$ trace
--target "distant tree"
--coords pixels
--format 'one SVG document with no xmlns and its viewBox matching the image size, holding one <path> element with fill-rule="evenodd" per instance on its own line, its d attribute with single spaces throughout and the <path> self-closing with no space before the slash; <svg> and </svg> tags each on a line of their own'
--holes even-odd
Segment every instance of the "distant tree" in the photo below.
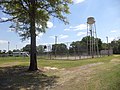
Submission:
<svg viewBox="0 0 120 90">
<path fill-rule="evenodd" d="M 102 50 L 102 42 L 100 38 L 97 38 L 99 51 Z"/>
<path fill-rule="evenodd" d="M 10 54 L 14 53 L 10 50 L 6 53 Z"/>
<path fill-rule="evenodd" d="M 102 50 L 107 50 L 108 48 L 108 47 L 107 43 L 102 43 Z"/>
<path fill-rule="evenodd" d="M 13 52 L 20 52 L 22 50 L 16 49 L 14 49 Z"/>
<path fill-rule="evenodd" d="M 5 51 L 4 49 L 2 53 L 6 53 L 6 49 Z"/>
<path fill-rule="evenodd" d="M 86 52 L 87 54 L 87 48 L 89 52 L 90 50 L 90 37 L 88 36 L 84 37 L 83 37 L 81 41 L 76 41 L 71 43 L 70 46 L 69 52 L 72 53 L 76 54 L 85 53 Z M 99 52 L 102 48 L 102 43 L 101 39 L 97 38 L 95 38 L 95 42 L 96 40 L 98 42 Z M 94 39 L 93 36 L 92 39 Z M 88 42 L 88 46 L 87 44 Z M 97 49 L 97 46 L 96 47 Z"/>
<path fill-rule="evenodd" d="M 67 46 L 65 44 L 61 43 L 62 44 L 56 44 L 52 45 L 52 53 L 54 54 L 61 55 L 65 55 L 68 51 Z"/>
<path fill-rule="evenodd" d="M 32 71 L 38 70 L 37 66 L 36 53 L 36 35 L 40 33 L 36 33 L 38 32 L 45 32 L 45 30 L 47 27 L 47 20 L 48 22 L 51 16 L 57 18 L 65 23 L 65 24 L 68 23 L 65 16 L 62 14 L 69 14 L 69 7 L 68 5 L 72 3 L 72 0 L 0 0 L 0 8 L 2 11 L 4 13 L 10 16 L 9 19 L 3 20 L 1 18 L 1 22 L 11 21 L 14 23 L 11 26 L 11 28 L 15 28 L 19 35 L 23 37 L 23 40 L 27 38 L 31 37 L 31 42 L 30 59 L 30 63 L 29 70 Z"/>
<path fill-rule="evenodd" d="M 87 45 L 87 39 L 88 41 L 88 50 L 90 50 L 90 38 L 91 40 L 90 36 L 85 36 L 87 37 L 82 37 L 84 38 L 80 41 L 85 44 L 86 47 Z M 94 38 L 92 36 L 92 39 L 95 39 L 96 43 L 98 43 L 99 52 L 102 48 L 102 42 L 100 38 Z"/>
<path fill-rule="evenodd" d="M 120 54 L 120 38 L 119 40 L 115 40 L 111 41 L 110 46 L 112 47 L 114 55 L 115 54 Z"/>
<path fill-rule="evenodd" d="M 30 44 L 27 44 L 26 46 L 22 48 L 22 51 L 29 52 L 30 52 Z"/>
<path fill-rule="evenodd" d="M 81 45 L 81 41 L 75 41 L 77 42 L 73 42 L 70 44 L 69 53 L 71 54 L 75 53 L 73 54 L 79 54 L 80 53 Z"/>
<path fill-rule="evenodd" d="M 38 45 L 40 46 L 36 46 L 37 52 L 38 54 L 39 52 L 39 54 L 44 52 L 45 48 L 44 50 L 44 45 Z M 30 44 L 27 44 L 26 46 L 21 49 L 21 50 L 26 52 L 30 52 L 31 48 L 30 50 Z"/>
<path fill-rule="evenodd" d="M 2 52 L 2 50 L 0 50 L 0 55 Z"/>
<path fill-rule="evenodd" d="M 43 54 L 45 50 L 44 45 L 40 45 L 38 46 L 37 47 L 37 53 L 39 54 Z"/>
</svg>

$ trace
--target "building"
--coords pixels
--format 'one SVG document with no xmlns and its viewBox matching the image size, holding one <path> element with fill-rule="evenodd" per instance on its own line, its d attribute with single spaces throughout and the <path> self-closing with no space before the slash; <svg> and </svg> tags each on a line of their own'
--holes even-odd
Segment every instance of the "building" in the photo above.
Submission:
<svg viewBox="0 0 120 90">
<path fill-rule="evenodd" d="M 13 56 L 18 57 L 22 56 L 25 57 L 29 57 L 29 53 L 27 52 L 13 52 Z"/>
</svg>

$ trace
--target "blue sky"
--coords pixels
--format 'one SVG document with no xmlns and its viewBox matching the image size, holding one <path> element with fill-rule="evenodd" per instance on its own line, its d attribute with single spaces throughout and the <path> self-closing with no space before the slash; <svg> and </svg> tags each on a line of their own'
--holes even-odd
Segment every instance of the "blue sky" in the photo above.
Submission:
<svg viewBox="0 0 120 90">
<path fill-rule="evenodd" d="M 48 22 L 49 29 L 46 30 L 46 33 L 41 33 L 37 38 L 37 45 L 44 44 L 42 45 L 54 43 L 54 40 L 55 36 L 58 36 L 58 43 L 65 42 L 70 42 L 80 40 L 84 37 L 85 37 L 87 33 L 86 26 L 87 19 L 89 16 L 93 16 L 95 18 L 96 24 L 96 29 L 98 37 L 104 42 L 106 42 L 106 36 L 110 37 L 109 38 L 109 42 L 114 39 L 120 38 L 120 0 L 73 0 L 74 4 L 70 5 L 70 10 L 71 14 L 67 15 L 65 16 L 67 16 L 70 23 L 71 24 L 65 25 L 64 24 L 64 23 L 57 19 L 53 18 Z M 11 50 L 16 49 L 16 45 L 18 49 L 20 49 L 27 44 L 29 44 L 29 40 L 27 40 L 23 42 L 20 39 L 19 35 L 16 33 L 12 31 L 10 31 L 9 27 L 11 23 L 9 22 L 5 22 L 7 23 L 0 23 L 0 50 L 7 50 L 8 46 L 8 40 L 10 43 L 10 48 Z M 5 18 L 9 17 L 4 14 L 0 12 L 0 18 Z"/>
</svg>

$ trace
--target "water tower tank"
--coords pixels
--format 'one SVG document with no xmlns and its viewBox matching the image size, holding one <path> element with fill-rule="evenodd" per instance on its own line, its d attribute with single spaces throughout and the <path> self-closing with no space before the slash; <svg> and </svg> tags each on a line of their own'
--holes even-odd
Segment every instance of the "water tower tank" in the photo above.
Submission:
<svg viewBox="0 0 120 90">
<path fill-rule="evenodd" d="M 90 24 L 91 24 L 95 23 L 95 21 L 94 17 L 88 17 L 87 19 L 87 23 Z"/>
</svg>

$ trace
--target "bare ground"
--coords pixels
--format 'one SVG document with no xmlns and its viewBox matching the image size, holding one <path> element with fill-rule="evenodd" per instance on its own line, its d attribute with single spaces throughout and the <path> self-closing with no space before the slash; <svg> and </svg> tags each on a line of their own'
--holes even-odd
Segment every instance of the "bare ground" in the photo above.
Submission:
<svg viewBox="0 0 120 90">
<path fill-rule="evenodd" d="M 113 66 L 107 65 L 105 63 L 101 62 L 97 63 L 95 63 L 82 66 L 78 67 L 75 67 L 73 68 L 60 70 L 60 71 L 54 74 L 61 77 L 59 78 L 55 87 L 50 90 L 90 90 L 88 85 L 90 85 L 88 84 L 92 82 L 90 81 L 94 75 L 96 75 L 98 71 L 105 69 L 106 70 L 111 70 L 109 69 Z M 112 65 L 116 65 L 120 63 L 120 59 L 113 59 L 108 63 L 112 63 Z M 99 85 L 101 83 L 98 81 L 96 81 L 96 87 L 95 85 L 96 89 Z"/>
<path fill-rule="evenodd" d="M 8 62 L 6 63 L 5 63 L 1 65 L 0 66 L 1 67 L 10 67 L 18 65 L 22 63 L 23 62 Z"/>
<path fill-rule="evenodd" d="M 91 77 L 91 76 L 97 72 L 94 71 L 94 67 L 98 66 L 105 63 L 101 62 L 98 62 L 100 63 L 95 63 L 82 66 L 78 67 L 76 67 L 68 69 L 66 69 L 62 70 L 58 73 L 55 74 L 60 76 L 60 79 L 59 77 L 58 82 L 55 87 L 56 88 L 51 89 L 54 90 L 81 90 L 80 87 L 81 89 L 81 84 L 82 86 L 82 90 L 83 88 L 84 86 L 84 90 L 85 90 L 87 83 Z"/>
</svg>

